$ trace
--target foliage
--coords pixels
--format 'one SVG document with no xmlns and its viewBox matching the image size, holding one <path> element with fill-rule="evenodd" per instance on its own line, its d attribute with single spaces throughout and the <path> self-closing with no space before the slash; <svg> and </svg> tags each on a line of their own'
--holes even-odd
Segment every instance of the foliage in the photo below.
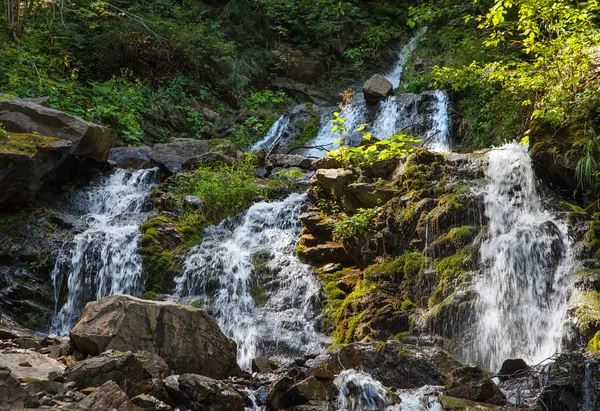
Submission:
<svg viewBox="0 0 600 411">
<path fill-rule="evenodd" d="M 285 92 L 281 91 L 264 90 L 251 93 L 249 97 L 244 100 L 244 106 L 251 109 L 255 110 L 260 109 L 267 109 L 265 110 L 280 108 L 284 107 L 289 104 L 290 99 Z"/>
<path fill-rule="evenodd" d="M 172 187 L 172 191 L 178 199 L 179 203 L 183 207 L 185 196 L 191 195 L 199 197 L 202 201 L 202 207 L 198 210 L 185 210 L 186 215 L 185 219 L 187 223 L 196 227 L 203 227 L 209 224 L 217 224 L 225 218 L 234 216 L 250 206 L 257 196 L 263 194 L 256 182 L 254 176 L 255 161 L 249 154 L 243 163 L 231 165 L 202 166 L 188 173 L 177 174 L 176 185 Z"/>
<path fill-rule="evenodd" d="M 334 241 L 340 241 L 361 235 L 367 234 L 369 230 L 373 228 L 375 218 L 381 211 L 381 207 L 373 207 L 375 208 L 363 209 L 358 209 L 355 215 L 349 216 L 345 214 L 341 214 L 339 218 L 335 223 L 333 231 L 333 237 Z"/>
<path fill-rule="evenodd" d="M 239 150 L 249 150 L 252 146 L 255 143 L 264 137 L 272 125 L 276 120 L 276 116 L 268 116 L 267 118 L 263 119 L 257 117 L 251 116 L 241 123 L 235 124 L 230 128 L 230 139 Z"/>
</svg>

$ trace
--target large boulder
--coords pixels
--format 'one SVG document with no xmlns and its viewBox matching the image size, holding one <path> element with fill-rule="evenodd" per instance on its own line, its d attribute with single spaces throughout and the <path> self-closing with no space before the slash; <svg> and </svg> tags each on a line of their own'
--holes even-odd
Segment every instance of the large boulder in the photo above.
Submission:
<svg viewBox="0 0 600 411">
<path fill-rule="evenodd" d="M 502 405 L 506 403 L 504 396 L 498 387 L 484 371 L 480 367 L 468 365 L 454 369 L 446 379 L 446 384 L 447 390 L 446 395 L 455 397 L 464 398 L 479 402 L 486 402 L 498 405 Z"/>
<path fill-rule="evenodd" d="M 110 350 L 99 356 L 76 362 L 67 367 L 63 375 L 66 381 L 74 382 L 76 388 L 81 389 L 88 387 L 99 387 L 110 380 L 117 383 L 124 392 L 130 397 L 142 394 L 151 394 L 159 398 L 166 398 L 166 393 L 162 380 L 170 374 L 168 366 L 161 358 L 151 353 L 142 351 L 134 353 Z"/>
<path fill-rule="evenodd" d="M 348 185 L 354 181 L 355 177 L 352 170 L 344 169 L 318 169 L 311 179 L 310 183 L 311 187 L 317 187 L 323 191 L 323 195 L 326 196 L 333 195 L 337 200 L 342 200 L 348 189 Z"/>
<path fill-rule="evenodd" d="M 359 369 L 369 374 L 386 386 L 392 389 L 405 389 L 418 388 L 424 385 L 443 385 L 445 377 L 454 369 L 462 365 L 444 351 L 435 347 L 414 348 L 403 344 L 399 341 L 391 340 L 384 343 L 380 342 L 366 343 L 351 343 L 338 350 L 322 354 L 314 360 L 307 362 L 307 366 L 318 368 L 323 368 L 337 374 L 346 369 Z"/>
<path fill-rule="evenodd" d="M 124 351 L 136 351 L 143 350 L 161 356 L 175 373 L 194 373 L 220 379 L 239 373 L 240 369 L 236 361 L 237 348 L 235 342 L 224 335 L 215 321 L 203 310 L 185 306 L 173 301 L 160 302 L 144 300 L 125 295 L 115 295 L 87 304 L 82 313 L 78 322 L 70 333 L 71 339 L 79 351 L 85 354 L 97 355 L 109 349 Z"/>
<path fill-rule="evenodd" d="M 217 411 L 244 411 L 244 399 L 238 391 L 223 382 L 202 376 L 193 374 L 172 375 L 165 380 L 168 393 L 177 406 L 193 411 L 202 411 L 206 410 Z"/>
<path fill-rule="evenodd" d="M 70 141 L 29 134 L 11 132 L 4 139 L 0 134 L 0 207 L 22 204 L 32 199 L 43 185 L 46 180 L 52 177 L 54 171 L 65 161 L 72 146 Z"/>
<path fill-rule="evenodd" d="M 41 135 L 69 141 L 73 144 L 69 149 L 70 154 L 88 157 L 100 162 L 106 161 L 108 157 L 108 151 L 112 142 L 112 136 L 110 130 L 103 126 L 86 121 L 82 119 L 43 105 L 36 99 L 20 99 L 16 98 L 0 102 L 0 123 L 3 123 L 7 131 L 18 133 L 37 133 Z"/>
<path fill-rule="evenodd" d="M 55 374 L 59 375 L 63 373 L 65 366 L 56 360 L 34 351 L 23 349 L 5 349 L 0 352 L 0 365 L 8 367 L 12 372 L 13 376 L 20 379 L 28 379 L 41 380 L 48 379 L 50 374 Z"/>
<path fill-rule="evenodd" d="M 241 153 L 238 152 L 229 140 L 207 140 L 182 139 L 172 143 L 154 145 L 151 150 L 147 155 L 150 159 L 162 169 L 169 173 L 175 173 L 187 168 L 191 168 L 200 163 L 219 161 L 223 163 L 231 163 L 240 157 Z M 218 157 L 215 153 L 219 153 Z"/>
<path fill-rule="evenodd" d="M 378 102 L 388 96 L 393 95 L 393 85 L 388 79 L 383 76 L 379 74 L 375 74 L 364 84 L 363 91 L 366 100 L 370 102 Z"/>
</svg>

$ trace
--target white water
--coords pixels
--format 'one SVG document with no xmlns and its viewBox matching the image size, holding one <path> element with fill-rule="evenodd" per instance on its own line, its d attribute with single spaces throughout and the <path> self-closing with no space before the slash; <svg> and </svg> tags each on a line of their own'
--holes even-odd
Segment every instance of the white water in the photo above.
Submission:
<svg viewBox="0 0 600 411">
<path fill-rule="evenodd" d="M 417 389 L 399 390 L 397 393 L 402 400 L 401 405 L 401 411 L 444 411 L 438 399 L 439 393 L 443 391 L 444 387 L 426 385 Z"/>
<path fill-rule="evenodd" d="M 426 33 L 428 27 L 423 27 L 416 33 L 402 49 L 399 53 L 398 57 L 393 69 L 387 74 L 385 76 L 393 85 L 394 89 L 398 88 L 401 82 L 401 79 L 404 68 L 409 59 L 414 52 L 416 48 L 418 40 Z"/>
<path fill-rule="evenodd" d="M 351 369 L 342 371 L 335 379 L 334 383 L 339 390 L 338 398 L 335 402 L 336 409 L 350 411 L 372 411 L 377 410 L 394 411 L 398 411 L 402 410 L 397 397 L 380 382 L 367 374 Z"/>
<path fill-rule="evenodd" d="M 560 350 L 563 325 L 566 310 L 570 270 L 572 266 L 569 240 L 564 225 L 543 209 L 536 187 L 534 172 L 526 145 L 508 144 L 489 152 L 485 201 L 489 238 L 481 247 L 481 260 L 485 267 L 484 275 L 474 286 L 479 295 L 481 307 L 474 350 L 469 360 L 477 362 L 496 372 L 505 358 L 522 358 L 529 363 L 536 363 Z"/>
<path fill-rule="evenodd" d="M 205 230 L 203 243 L 190 251 L 186 259 L 183 276 L 176 279 L 178 297 L 188 300 L 199 297 L 205 301 L 206 307 L 216 319 L 224 333 L 235 340 L 238 345 L 238 362 L 244 368 L 249 368 L 253 357 L 267 356 L 282 360 L 291 358 L 303 352 L 317 352 L 322 349 L 325 337 L 317 332 L 315 328 L 320 309 L 320 283 L 308 266 L 299 262 L 295 256 L 295 250 L 301 230 L 297 217 L 306 209 L 307 195 L 293 194 L 284 200 L 272 203 L 262 202 L 251 206 L 232 231 L 226 228 L 225 222 L 217 227 L 210 227 Z M 253 253 L 266 250 L 272 255 L 267 265 L 270 274 L 269 278 L 258 279 L 252 260 Z M 259 282 L 264 284 L 267 301 L 263 307 L 258 307 L 252 295 Z"/>
<path fill-rule="evenodd" d="M 250 151 L 256 151 L 262 149 L 264 149 L 268 155 L 270 152 L 281 137 L 283 133 L 289 124 L 290 119 L 288 115 L 284 114 L 272 125 L 264 138 L 256 143 L 251 147 Z"/>
<path fill-rule="evenodd" d="M 441 90 L 432 90 L 419 95 L 411 94 L 405 94 L 389 97 L 380 102 L 378 115 L 371 128 L 372 135 L 380 139 L 385 139 L 400 131 L 408 133 L 416 133 L 421 135 L 425 146 L 432 151 L 443 152 L 450 152 L 449 136 L 450 132 L 450 121 L 448 113 L 448 96 L 446 92 Z"/>
<path fill-rule="evenodd" d="M 139 225 L 135 218 L 136 214 L 140 213 L 146 197 L 154 186 L 156 170 L 140 170 L 131 173 L 121 169 L 117 169 L 101 183 L 83 194 L 83 199 L 86 224 L 88 228 L 63 246 L 57 259 L 52 275 L 55 290 L 56 314 L 53 323 L 53 330 L 60 334 L 67 334 L 87 302 L 94 301 L 109 295 L 120 294 L 139 294 L 144 286 L 141 281 L 142 267 L 141 258 L 138 252 L 139 232 Z M 58 310 L 61 289 L 65 277 L 67 281 L 68 294 L 65 304 Z"/>
</svg>

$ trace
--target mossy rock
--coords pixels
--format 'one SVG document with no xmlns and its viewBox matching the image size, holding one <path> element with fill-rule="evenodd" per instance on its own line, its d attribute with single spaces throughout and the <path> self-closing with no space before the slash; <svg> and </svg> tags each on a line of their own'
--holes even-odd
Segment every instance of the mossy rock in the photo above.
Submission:
<svg viewBox="0 0 600 411">
<path fill-rule="evenodd" d="M 575 299 L 574 304 L 576 307 L 574 316 L 576 318 L 579 329 L 581 335 L 588 340 L 593 338 L 598 331 L 600 331 L 600 293 L 594 291 L 590 292 L 584 291 L 579 294 Z"/>
<path fill-rule="evenodd" d="M 589 340 L 588 345 L 587 343 L 586 351 L 591 354 L 596 355 L 600 352 L 600 331 L 597 331 L 593 338 Z"/>
<path fill-rule="evenodd" d="M 11 132 L 7 133 L 0 129 L 0 153 L 14 153 L 25 154 L 29 156 L 34 156 L 40 148 L 58 145 L 63 145 L 68 148 L 72 144 L 70 141 L 41 135 L 34 133 L 17 133 Z"/>
</svg>

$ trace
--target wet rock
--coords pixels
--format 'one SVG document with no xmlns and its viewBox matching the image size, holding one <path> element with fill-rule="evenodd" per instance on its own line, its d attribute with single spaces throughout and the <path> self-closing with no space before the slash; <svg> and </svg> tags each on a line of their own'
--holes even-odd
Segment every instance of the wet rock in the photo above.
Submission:
<svg viewBox="0 0 600 411">
<path fill-rule="evenodd" d="M 277 154 L 273 154 L 267 157 L 267 164 L 271 167 L 294 168 L 298 168 L 308 170 L 312 169 L 312 165 L 313 161 L 311 159 L 298 155 Z"/>
<path fill-rule="evenodd" d="M 314 367 L 320 365 L 337 375 L 345 369 L 359 369 L 380 381 L 383 385 L 392 389 L 401 389 L 418 388 L 424 385 L 443 385 L 444 378 L 451 370 L 460 366 L 461 364 L 444 351 L 435 347 L 423 347 L 419 349 L 406 346 L 399 341 L 391 340 L 385 343 L 380 342 L 366 343 L 351 343 L 336 351 L 321 354 L 314 360 L 307 362 L 307 366 Z"/>
<path fill-rule="evenodd" d="M 506 359 L 503 363 L 498 373 L 499 379 L 503 381 L 513 378 L 516 378 L 521 375 L 529 369 L 529 367 L 526 362 L 522 359 Z"/>
<path fill-rule="evenodd" d="M 351 262 L 342 243 L 330 242 L 325 242 L 327 243 L 317 245 L 313 247 L 298 247 L 297 252 L 298 258 L 302 261 L 317 266 L 322 264 L 331 262 L 345 264 Z"/>
<path fill-rule="evenodd" d="M 132 403 L 124 392 L 119 387 L 114 381 L 108 381 L 95 391 L 83 400 L 77 405 L 77 410 L 86 411 L 104 411 L 108 410 L 125 411 L 133 411 L 134 408 Z"/>
<path fill-rule="evenodd" d="M 138 147 L 114 147 L 109 150 L 108 163 L 115 167 L 130 169 L 148 169 L 154 167 L 154 164 L 148 155 L 151 151 L 151 147 L 145 146 L 140 146 Z"/>
<path fill-rule="evenodd" d="M 112 136 L 110 130 L 103 126 L 82 120 L 82 119 L 42 105 L 35 101 L 15 98 L 10 100 L 0 101 L 0 122 L 4 124 L 7 131 L 18 133 L 32 133 L 36 132 L 44 136 L 48 136 L 71 142 L 68 152 L 73 155 L 89 157 L 99 162 L 105 162 L 108 157 L 108 151 L 112 142 Z"/>
<path fill-rule="evenodd" d="M 306 402 L 305 398 L 301 396 L 296 388 L 294 379 L 286 376 L 280 379 L 273 385 L 268 394 L 267 401 L 268 406 L 275 410 L 279 410 L 286 409 L 293 406 L 305 404 Z"/>
<path fill-rule="evenodd" d="M 583 355 L 574 353 L 572 354 L 560 354 L 552 364 L 548 367 L 547 374 L 547 378 L 543 390 L 538 402 L 539 407 L 548 411 L 572 411 L 579 410 L 583 400 L 582 386 L 585 373 L 585 360 Z"/>
<path fill-rule="evenodd" d="M 201 207 L 203 202 L 200 198 L 196 196 L 189 195 L 184 197 L 184 206 L 189 209 L 193 210 L 197 210 Z"/>
<path fill-rule="evenodd" d="M 135 397 L 131 400 L 134 406 L 136 406 L 136 411 L 170 411 L 173 409 L 168 405 L 154 397 L 146 394 L 142 394 Z"/>
<path fill-rule="evenodd" d="M 506 403 L 504 396 L 498 387 L 484 371 L 480 367 L 469 365 L 454 369 L 446 379 L 446 395 L 454 397 L 464 398 L 479 402 L 487 402 L 492 404 L 501 405 Z"/>
<path fill-rule="evenodd" d="M 87 354 L 96 355 L 108 349 L 127 351 L 145 350 L 161 356 L 174 372 L 192 372 L 217 378 L 223 378 L 240 372 L 236 359 L 237 348 L 235 342 L 224 335 L 214 320 L 203 310 L 181 305 L 173 301 L 160 302 L 143 300 L 125 295 L 115 295 L 88 304 L 83 311 L 78 322 L 70 333 L 71 339 L 79 351 Z"/>
<path fill-rule="evenodd" d="M 112 350 L 104 353 L 99 356 L 91 358 L 71 364 L 64 372 L 65 380 L 75 382 L 75 387 L 81 390 L 87 387 L 98 387 L 110 380 L 116 382 L 130 398 L 143 393 L 152 394 L 161 398 L 166 398 L 166 393 L 162 382 L 170 373 L 168 366 L 161 358 L 148 352 L 140 351 L 135 353 L 127 352 L 120 352 Z"/>
<path fill-rule="evenodd" d="M 37 351 L 38 351 L 42 348 L 41 347 L 40 343 L 32 338 L 26 337 L 24 338 L 20 338 L 16 339 L 13 341 L 19 348 L 26 349 L 33 349 Z"/>
<path fill-rule="evenodd" d="M 244 411 L 244 400 L 241 394 L 236 390 L 230 386 L 222 382 L 203 376 L 191 374 L 169 376 L 165 381 L 167 390 L 174 403 L 179 407 L 194 411 L 202 411 L 206 410 L 217 411 Z"/>
<path fill-rule="evenodd" d="M 25 408 L 37 408 L 39 403 L 36 397 L 32 396 L 29 392 L 22 388 L 19 382 L 15 377 L 11 375 L 10 369 L 4 366 L 0 366 L 0 411 L 19 410 Z"/>
<path fill-rule="evenodd" d="M 331 380 L 323 379 L 319 379 L 314 376 L 310 376 L 296 384 L 293 389 L 298 392 L 299 397 L 303 398 L 306 403 L 314 401 L 329 401 L 335 399 L 337 396 L 337 389 Z"/>
<path fill-rule="evenodd" d="M 221 153 L 227 161 L 238 158 L 238 152 L 229 140 L 205 140 L 183 139 L 177 142 L 164 144 L 156 144 L 148 154 L 148 157 L 163 170 L 169 173 L 176 173 L 182 170 L 204 162 L 216 160 L 214 155 L 201 157 L 209 153 Z"/>
<path fill-rule="evenodd" d="M 378 102 L 388 96 L 393 95 L 393 87 L 392 83 L 383 76 L 379 74 L 375 74 L 364 84 L 363 88 L 363 92 L 366 100 L 370 102 Z"/>
</svg>

